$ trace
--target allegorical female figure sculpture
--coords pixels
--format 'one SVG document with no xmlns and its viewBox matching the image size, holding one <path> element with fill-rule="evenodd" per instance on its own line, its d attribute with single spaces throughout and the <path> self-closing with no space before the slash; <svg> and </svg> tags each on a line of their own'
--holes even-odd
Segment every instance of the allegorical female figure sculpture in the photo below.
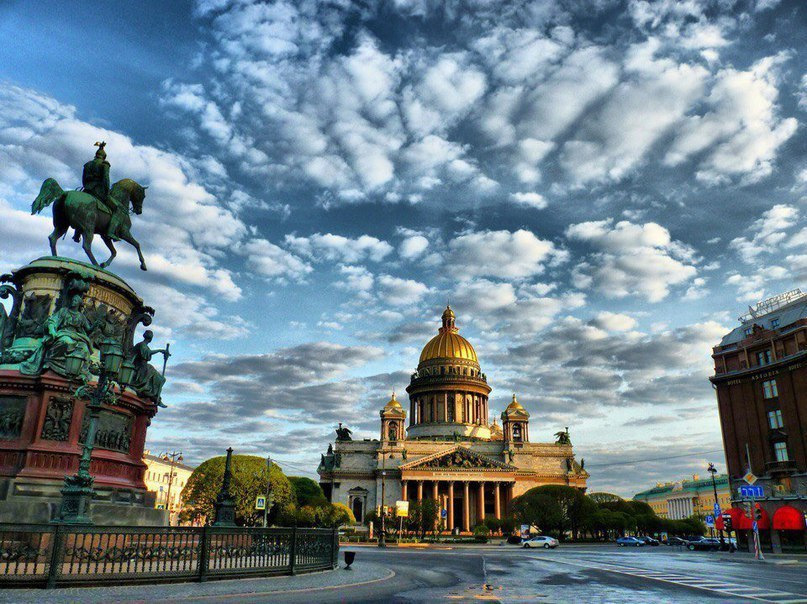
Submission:
<svg viewBox="0 0 807 604">
<path fill-rule="evenodd" d="M 20 372 L 27 375 L 38 375 L 47 369 L 51 369 L 61 375 L 66 375 L 65 363 L 68 355 L 78 351 L 85 361 L 85 365 L 89 361 L 92 345 L 90 334 L 94 328 L 81 310 L 82 300 L 81 295 L 73 294 L 68 304 L 49 317 L 46 323 L 46 333 L 31 357 L 20 365 Z"/>
<path fill-rule="evenodd" d="M 163 354 L 165 359 L 170 355 L 166 349 L 151 349 L 149 345 L 153 338 L 152 330 L 145 330 L 143 340 L 132 348 L 131 360 L 135 368 L 135 374 L 131 386 L 141 397 L 151 399 L 161 407 L 165 407 L 161 400 L 161 391 L 165 381 L 165 377 L 156 368 L 148 363 L 155 354 Z"/>
</svg>

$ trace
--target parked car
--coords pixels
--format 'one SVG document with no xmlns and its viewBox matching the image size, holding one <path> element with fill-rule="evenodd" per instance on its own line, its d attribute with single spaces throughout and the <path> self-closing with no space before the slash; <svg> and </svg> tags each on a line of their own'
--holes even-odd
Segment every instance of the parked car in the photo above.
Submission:
<svg viewBox="0 0 807 604">
<path fill-rule="evenodd" d="M 507 543 L 512 545 L 516 545 L 521 544 L 523 540 L 521 536 L 519 535 L 511 535 L 507 537 Z"/>
<path fill-rule="evenodd" d="M 658 546 L 660 545 L 660 541 L 656 539 L 649 536 L 643 536 L 645 537 L 640 537 L 641 541 L 642 539 L 646 545 L 653 546 Z"/>
<path fill-rule="evenodd" d="M 687 543 L 687 549 L 691 551 L 718 551 L 721 546 L 719 539 L 705 538 L 699 538 L 701 539 L 692 540 Z"/>
<path fill-rule="evenodd" d="M 542 547 L 546 549 L 555 549 L 559 544 L 558 540 L 548 536 L 536 536 L 523 541 L 523 548 L 531 548 Z"/>
<path fill-rule="evenodd" d="M 677 546 L 686 545 L 687 541 L 679 537 L 672 536 L 667 539 L 664 543 L 669 546 Z"/>
<path fill-rule="evenodd" d="M 616 540 L 616 544 L 620 547 L 642 547 L 646 545 L 644 541 L 638 538 L 634 537 L 621 537 Z"/>
</svg>

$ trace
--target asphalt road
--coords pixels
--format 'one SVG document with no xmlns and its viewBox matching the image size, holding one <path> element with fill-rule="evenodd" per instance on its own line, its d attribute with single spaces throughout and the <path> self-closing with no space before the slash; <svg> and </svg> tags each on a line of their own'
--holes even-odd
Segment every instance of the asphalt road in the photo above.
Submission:
<svg viewBox="0 0 807 604">
<path fill-rule="evenodd" d="M 556 550 L 525 550 L 511 546 L 483 549 L 425 550 L 356 548 L 358 565 L 364 562 L 378 563 L 394 570 L 396 575 L 391 579 L 352 588 L 346 593 L 317 596 L 318 602 L 431 602 L 435 601 L 554 602 L 704 602 L 762 601 L 784 603 L 807 602 L 807 562 L 790 565 L 754 562 L 744 555 L 681 551 L 663 546 L 636 550 L 611 547 L 561 547 Z M 299 602 L 305 600 L 289 594 L 289 598 L 273 600 Z"/>
<path fill-rule="evenodd" d="M 357 552 L 354 571 L 339 570 L 300 576 L 193 583 L 44 590 L 0 590 L 0 602 L 104 603 L 160 601 L 191 603 L 275 603 L 380 602 L 389 603 L 493 601 L 498 602 L 622 603 L 627 602 L 771 602 L 786 603 L 807 602 L 807 557 L 786 565 L 781 557 L 762 564 L 746 553 L 693 552 L 664 546 L 625 549 L 614 546 L 562 546 L 556 550 L 525 550 L 517 546 L 483 546 L 421 549 L 343 546 L 341 550 Z"/>
</svg>

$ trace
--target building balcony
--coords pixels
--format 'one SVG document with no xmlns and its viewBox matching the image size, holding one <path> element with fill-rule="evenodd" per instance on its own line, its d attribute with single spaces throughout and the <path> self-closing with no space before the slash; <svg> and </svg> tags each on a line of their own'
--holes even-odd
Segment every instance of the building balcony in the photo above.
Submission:
<svg viewBox="0 0 807 604">
<path fill-rule="evenodd" d="M 795 461 L 791 460 L 785 461 L 772 461 L 766 462 L 765 467 L 767 473 L 771 475 L 778 475 L 795 473 L 797 469 Z"/>
</svg>

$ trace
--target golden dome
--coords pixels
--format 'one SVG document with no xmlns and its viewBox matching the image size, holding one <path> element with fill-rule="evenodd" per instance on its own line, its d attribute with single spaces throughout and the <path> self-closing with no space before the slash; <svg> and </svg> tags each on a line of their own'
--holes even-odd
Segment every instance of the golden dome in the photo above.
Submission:
<svg viewBox="0 0 807 604">
<path fill-rule="evenodd" d="M 514 392 L 511 402 L 506 409 L 506 411 L 524 410 L 523 406 L 518 402 L 517 398 L 515 393 Z"/>
<path fill-rule="evenodd" d="M 399 409 L 402 408 L 400 403 L 397 400 L 395 392 L 393 390 L 392 396 L 390 400 L 385 406 L 385 408 L 395 408 Z"/>
<path fill-rule="evenodd" d="M 459 359 L 469 361 L 478 364 L 477 355 L 473 347 L 464 337 L 460 336 L 454 324 L 455 313 L 448 305 L 442 316 L 443 327 L 439 328 L 439 333 L 429 341 L 423 349 L 419 359 L 420 363 L 434 359 Z"/>
</svg>

